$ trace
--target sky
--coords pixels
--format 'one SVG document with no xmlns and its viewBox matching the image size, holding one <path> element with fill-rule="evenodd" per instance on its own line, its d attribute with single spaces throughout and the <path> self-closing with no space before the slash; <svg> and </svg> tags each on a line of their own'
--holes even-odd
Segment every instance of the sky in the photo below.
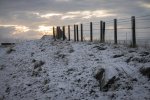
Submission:
<svg viewBox="0 0 150 100">
<path fill-rule="evenodd" d="M 70 25 L 70 24 L 86 22 L 94 21 L 98 21 L 101 19 L 109 19 L 126 17 L 137 16 L 145 15 L 150 14 L 150 0 L 0 0 L 0 41 L 8 41 L 12 39 L 34 39 L 39 38 L 43 35 L 48 34 L 52 34 L 52 27 L 55 26 Z"/>
</svg>

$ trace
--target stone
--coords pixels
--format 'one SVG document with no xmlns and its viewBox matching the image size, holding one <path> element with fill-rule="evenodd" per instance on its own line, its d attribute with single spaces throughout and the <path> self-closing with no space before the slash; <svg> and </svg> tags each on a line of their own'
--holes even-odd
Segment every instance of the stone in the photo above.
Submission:
<svg viewBox="0 0 150 100">
<path fill-rule="evenodd" d="M 45 62 L 41 61 L 36 61 L 34 65 L 34 69 L 41 67 L 43 65 L 44 65 Z"/>
<path fill-rule="evenodd" d="M 150 67 L 145 67 L 147 68 L 143 67 L 141 68 L 140 69 L 140 73 L 143 75 L 148 77 L 149 79 L 150 77 Z"/>
<path fill-rule="evenodd" d="M 99 50 L 105 50 L 108 49 L 100 46 L 95 46 L 92 48 L 95 48 Z"/>
<path fill-rule="evenodd" d="M 140 56 L 146 56 L 150 54 L 150 53 L 145 51 L 146 52 L 142 52 L 141 51 Z"/>
<path fill-rule="evenodd" d="M 12 53 L 13 51 L 17 51 L 11 48 L 10 48 L 5 52 L 8 54 Z"/>
<path fill-rule="evenodd" d="M 104 68 L 100 68 L 102 69 L 99 69 L 96 73 L 94 77 L 96 78 L 94 79 L 97 79 L 99 83 L 100 89 L 100 91 L 107 92 L 112 86 L 115 82 L 117 78 L 115 77 L 117 76 L 110 76 L 106 75 L 106 70 Z"/>
<path fill-rule="evenodd" d="M 113 58 L 116 58 L 124 56 L 124 54 L 117 54 L 119 55 L 114 55 Z"/>
</svg>

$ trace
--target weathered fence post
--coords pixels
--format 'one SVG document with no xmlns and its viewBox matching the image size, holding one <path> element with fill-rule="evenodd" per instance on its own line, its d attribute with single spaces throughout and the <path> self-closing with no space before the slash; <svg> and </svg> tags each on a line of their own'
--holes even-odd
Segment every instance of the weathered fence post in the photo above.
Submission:
<svg viewBox="0 0 150 100">
<path fill-rule="evenodd" d="M 105 22 L 103 22 L 103 42 L 105 42 Z"/>
<path fill-rule="evenodd" d="M 131 19 L 132 23 L 131 21 L 132 25 L 132 47 L 136 47 L 136 34 L 135 27 L 136 29 L 135 20 L 135 16 L 132 16 Z"/>
<path fill-rule="evenodd" d="M 65 40 L 66 39 L 65 34 L 65 26 L 63 26 L 63 40 Z"/>
<path fill-rule="evenodd" d="M 53 27 L 53 36 L 54 40 L 56 40 L 55 33 L 55 27 Z"/>
<path fill-rule="evenodd" d="M 117 19 L 114 19 L 114 44 L 117 44 Z"/>
<path fill-rule="evenodd" d="M 76 25 L 74 25 L 74 41 L 76 41 Z"/>
<path fill-rule="evenodd" d="M 77 41 L 79 41 L 79 37 L 78 30 L 78 25 L 76 25 L 76 31 L 77 37 Z"/>
<path fill-rule="evenodd" d="M 68 39 L 70 42 L 70 25 L 68 25 Z"/>
<path fill-rule="evenodd" d="M 57 26 L 57 39 L 60 39 L 60 26 Z"/>
<path fill-rule="evenodd" d="M 80 24 L 81 32 L 81 40 L 83 43 L 83 24 Z"/>
<path fill-rule="evenodd" d="M 100 42 L 102 42 L 103 38 L 102 40 L 103 36 L 103 21 L 100 21 Z"/>
<path fill-rule="evenodd" d="M 90 23 L 90 40 L 92 43 L 93 39 L 93 26 L 91 21 Z"/>
</svg>

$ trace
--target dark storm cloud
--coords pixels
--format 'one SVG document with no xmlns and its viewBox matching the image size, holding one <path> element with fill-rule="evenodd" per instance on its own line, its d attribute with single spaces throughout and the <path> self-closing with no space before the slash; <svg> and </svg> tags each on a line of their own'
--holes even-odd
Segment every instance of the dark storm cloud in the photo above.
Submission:
<svg viewBox="0 0 150 100">
<path fill-rule="evenodd" d="M 17 25 L 21 25 L 26 26 L 32 29 L 37 29 L 39 25 L 51 25 L 49 26 L 56 25 L 60 25 L 79 22 L 87 20 L 85 19 L 80 19 L 86 15 L 82 16 L 79 14 L 77 15 L 68 14 L 68 12 L 73 12 L 80 11 L 81 14 L 85 11 L 88 11 L 93 14 L 93 12 L 99 10 L 97 11 L 103 10 L 108 11 L 109 14 L 113 14 L 116 15 L 112 17 L 124 17 L 134 15 L 141 15 L 150 13 L 150 0 L 0 0 L 0 24 L 3 25 L 12 25 L 10 24 Z M 7 34 L 11 34 L 15 30 L 12 30 L 10 26 L 4 29 L 8 30 Z M 41 16 L 46 16 L 46 14 L 61 14 L 60 16 L 53 15 L 53 16 L 50 15 L 49 18 L 43 17 Z M 33 30 L 24 33 L 28 39 L 28 35 L 34 36 L 33 35 L 28 33 L 33 32 Z M 99 20 L 99 17 L 92 16 L 90 20 Z M 0 30 L 0 34 L 6 34 L 2 28 Z M 74 18 L 69 18 L 72 16 L 77 16 Z M 9 38 L 13 35 L 8 35 Z M 20 36 L 21 38 L 21 33 Z"/>
</svg>

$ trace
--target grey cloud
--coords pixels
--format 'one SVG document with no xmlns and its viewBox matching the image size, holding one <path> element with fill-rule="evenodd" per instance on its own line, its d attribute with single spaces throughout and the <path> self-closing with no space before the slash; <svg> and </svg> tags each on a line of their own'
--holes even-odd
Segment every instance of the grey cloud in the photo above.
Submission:
<svg viewBox="0 0 150 100">
<path fill-rule="evenodd" d="M 115 17 L 124 17 L 128 16 L 129 17 L 133 15 L 137 15 L 137 16 L 141 15 L 148 14 L 150 13 L 150 9 L 149 9 L 140 5 L 143 3 L 145 3 L 149 4 L 150 2 L 150 0 L 0 0 L 0 24 L 11 24 L 24 25 L 29 27 L 32 29 L 36 29 L 38 26 L 39 25 L 43 24 L 52 26 L 53 25 L 63 25 L 70 24 L 78 22 L 90 21 L 88 20 L 90 19 L 83 19 L 79 18 L 73 19 L 70 20 L 70 19 L 61 20 L 61 16 L 55 16 L 48 18 L 50 19 L 42 18 L 34 14 L 33 13 L 33 12 L 42 14 L 43 15 L 49 13 L 56 13 L 67 14 L 67 12 L 74 11 L 85 11 L 106 10 L 111 11 L 109 12 L 118 15 Z M 7 37 L 12 37 L 11 34 L 12 34 L 12 30 L 7 28 L 5 31 L 7 30 Z M 5 33 L 3 29 L 0 28 L 0 35 L 5 34 L 6 36 L 6 31 Z M 96 18 L 94 17 L 90 20 L 95 21 L 99 21 L 100 19 L 101 18 Z M 36 32 L 31 31 L 27 31 L 29 32 L 24 34 L 26 34 L 25 37 L 29 38 L 27 34 L 31 33 L 31 34 Z M 107 20 L 109 18 L 108 16 Z"/>
</svg>

